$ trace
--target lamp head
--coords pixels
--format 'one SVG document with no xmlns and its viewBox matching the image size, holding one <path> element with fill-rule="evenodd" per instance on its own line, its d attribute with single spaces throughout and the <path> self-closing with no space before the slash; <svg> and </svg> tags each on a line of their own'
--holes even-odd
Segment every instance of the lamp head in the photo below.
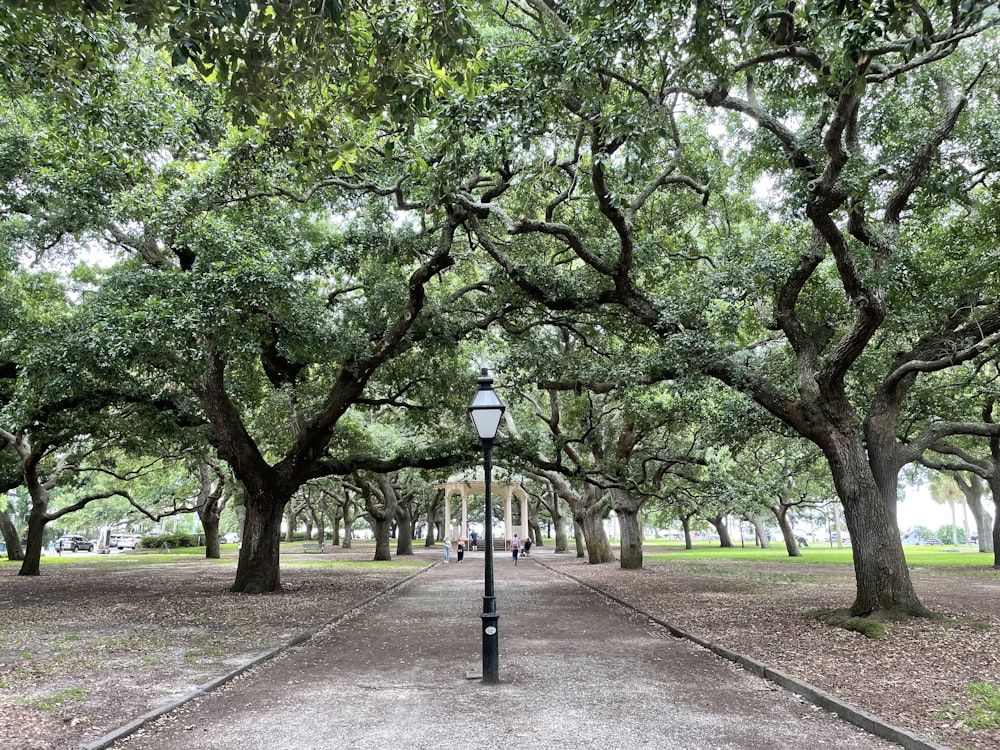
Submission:
<svg viewBox="0 0 1000 750">
<path fill-rule="evenodd" d="M 492 387 L 493 379 L 488 373 L 487 369 L 483 368 L 477 381 L 478 388 L 471 403 L 468 408 L 468 412 L 472 421 L 481 440 L 485 441 L 494 439 L 497 433 L 502 416 L 505 411 L 505 407 L 499 400 Z"/>
</svg>

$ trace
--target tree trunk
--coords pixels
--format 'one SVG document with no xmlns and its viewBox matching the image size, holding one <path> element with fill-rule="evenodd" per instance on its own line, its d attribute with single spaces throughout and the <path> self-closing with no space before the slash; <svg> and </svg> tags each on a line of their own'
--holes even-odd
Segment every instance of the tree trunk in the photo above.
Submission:
<svg viewBox="0 0 1000 750">
<path fill-rule="evenodd" d="M 391 561 L 391 538 L 392 528 L 399 504 L 396 490 L 389 478 L 384 475 L 379 475 L 378 482 L 382 504 L 380 508 L 375 500 L 376 494 L 368 483 L 362 484 L 362 492 L 365 502 L 365 506 L 372 523 L 376 543 L 374 561 Z"/>
<path fill-rule="evenodd" d="M 199 516 L 205 533 L 206 549 L 205 555 L 207 559 L 221 559 L 219 527 L 219 515 L 211 512 L 205 512 L 204 509 L 199 508 Z"/>
<path fill-rule="evenodd" d="M 853 616 L 863 616 L 879 611 L 916 616 L 926 616 L 930 614 L 918 599 L 912 585 L 894 513 L 896 489 L 892 487 L 892 502 L 882 495 L 858 434 L 844 430 L 835 435 L 824 449 L 834 483 L 843 506 L 845 518 L 850 535 L 856 578 L 857 596 L 850 609 Z"/>
<path fill-rule="evenodd" d="M 719 536 L 721 548 L 732 548 L 733 546 L 725 517 L 718 515 L 713 518 L 708 519 L 709 523 L 715 528 Z"/>
<path fill-rule="evenodd" d="M 689 550 L 693 549 L 693 543 L 690 520 L 692 516 L 685 516 L 681 519 L 683 529 L 685 544 L 685 549 Z"/>
<path fill-rule="evenodd" d="M 440 503 L 438 497 L 429 502 L 426 512 L 426 523 L 427 529 L 424 544 L 425 547 L 433 547 L 436 542 L 436 526 L 435 521 Z"/>
<path fill-rule="evenodd" d="M 968 474 L 968 482 L 964 479 L 963 475 L 956 473 L 955 480 L 962 492 L 968 507 L 972 512 L 977 530 L 977 541 L 979 553 L 992 553 L 994 550 L 991 525 L 992 519 L 983 502 L 984 486 L 981 477 L 975 474 Z"/>
<path fill-rule="evenodd" d="M 40 576 L 40 560 L 43 542 L 45 527 L 48 522 L 45 510 L 45 504 L 40 505 L 37 501 L 33 501 L 29 514 L 25 552 L 19 572 L 19 576 Z"/>
<path fill-rule="evenodd" d="M 977 530 L 977 542 L 980 553 L 995 553 L 995 545 L 992 530 L 994 521 L 984 504 L 980 503 L 979 511 L 975 515 L 975 519 Z"/>
<path fill-rule="evenodd" d="M 281 591 L 279 551 L 281 538 L 281 528 L 285 507 L 291 496 L 282 497 L 263 489 L 252 489 L 247 485 L 245 497 L 246 514 L 235 581 L 230 590 L 234 592 L 253 594 Z"/>
<path fill-rule="evenodd" d="M 219 525 L 222 512 L 228 501 L 227 493 L 232 491 L 224 473 L 217 462 L 204 460 L 199 463 L 198 469 L 200 485 L 196 511 L 205 532 L 206 559 L 220 559 Z"/>
<path fill-rule="evenodd" d="M 755 537 L 758 544 L 762 549 L 771 549 L 770 541 L 768 540 L 762 517 L 760 515 L 747 513 L 745 517 L 747 521 L 753 525 L 755 532 Z"/>
<path fill-rule="evenodd" d="M 558 495 L 554 495 L 551 503 L 546 505 L 555 527 L 555 553 L 565 553 L 568 549 L 568 536 L 566 532 L 565 514 L 563 513 L 561 505 L 562 501 Z"/>
<path fill-rule="evenodd" d="M 396 552 L 397 556 L 402 555 L 413 555 L 413 538 L 412 533 L 413 525 L 409 502 L 400 502 L 398 506 L 396 515 L 397 527 L 397 537 Z"/>
<path fill-rule="evenodd" d="M 340 546 L 340 533 L 341 511 L 338 506 L 335 505 L 331 517 L 331 523 L 332 525 L 330 537 L 331 546 Z"/>
<path fill-rule="evenodd" d="M 284 541 L 289 542 L 294 542 L 294 533 L 297 523 L 297 515 L 294 509 L 290 505 L 287 509 L 286 528 Z"/>
<path fill-rule="evenodd" d="M 643 542 L 639 518 L 639 504 L 632 494 L 623 489 L 613 489 L 612 493 L 613 507 L 618 518 L 621 534 L 620 565 L 621 569 L 641 569 L 643 565 Z"/>
<path fill-rule="evenodd" d="M 993 470 L 989 476 L 988 481 L 994 505 L 994 515 L 991 539 L 993 544 L 994 561 L 993 568 L 1000 570 L 1000 475 L 998 459 L 998 451 L 993 450 Z"/>
<path fill-rule="evenodd" d="M 349 504 L 344 506 L 344 537 L 341 545 L 343 549 L 350 549 L 352 546 L 353 532 L 353 527 L 355 516 L 353 505 Z"/>
<path fill-rule="evenodd" d="M 8 513 L 4 510 L 0 510 L 0 532 L 6 544 L 8 560 L 15 561 L 23 561 L 25 556 L 19 535 Z"/>
<path fill-rule="evenodd" d="M 582 517 L 582 523 L 589 564 L 600 564 L 614 562 L 614 555 L 604 527 L 603 521 L 608 507 L 607 503 L 603 496 L 603 491 L 597 487 L 587 484 L 584 489 L 582 500 L 584 505 Z"/>
<path fill-rule="evenodd" d="M 542 535 L 539 520 L 539 503 L 537 499 L 529 496 L 528 503 L 528 517 L 526 521 L 526 535 L 536 547 L 542 548 Z"/>
<path fill-rule="evenodd" d="M 576 550 L 576 558 L 586 558 L 585 532 L 582 520 L 582 512 L 579 519 L 574 511 L 574 538 Z"/>
<path fill-rule="evenodd" d="M 392 519 L 383 515 L 383 517 L 373 518 L 375 542 L 375 550 L 374 561 L 387 561 L 391 560 L 391 535 Z"/>
<path fill-rule="evenodd" d="M 539 548 L 542 548 L 544 539 L 539 521 L 536 515 L 529 523 L 529 538 L 531 538 L 533 545 Z"/>
<path fill-rule="evenodd" d="M 779 502 L 770 508 L 778 523 L 789 557 L 801 557 L 802 555 L 794 535 L 794 531 L 788 518 L 788 507 Z"/>
<path fill-rule="evenodd" d="M 994 552 L 994 563 L 993 567 L 1000 570 L 1000 496 L 994 494 L 994 519 L 992 533 L 992 540 Z"/>
<path fill-rule="evenodd" d="M 31 501 L 28 517 L 28 525 L 25 554 L 19 572 L 20 576 L 40 576 L 40 560 L 45 528 L 50 519 L 48 515 L 49 494 L 46 488 L 37 476 L 37 458 L 33 458 L 24 462 L 24 469 L 25 485 L 29 493 Z"/>
</svg>

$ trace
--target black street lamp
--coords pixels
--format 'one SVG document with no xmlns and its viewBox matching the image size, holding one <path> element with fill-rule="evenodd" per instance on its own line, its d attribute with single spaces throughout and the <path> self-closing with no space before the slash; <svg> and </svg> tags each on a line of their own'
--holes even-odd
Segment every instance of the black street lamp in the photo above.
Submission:
<svg viewBox="0 0 1000 750">
<path fill-rule="evenodd" d="M 478 389 L 468 409 L 470 415 L 483 446 L 485 479 L 485 587 L 483 601 L 482 627 L 483 683 L 499 684 L 499 651 L 498 618 L 494 588 L 493 540 L 493 517 L 491 493 L 492 447 L 505 407 L 499 400 L 492 388 L 493 379 L 484 367 L 478 380 Z"/>
</svg>

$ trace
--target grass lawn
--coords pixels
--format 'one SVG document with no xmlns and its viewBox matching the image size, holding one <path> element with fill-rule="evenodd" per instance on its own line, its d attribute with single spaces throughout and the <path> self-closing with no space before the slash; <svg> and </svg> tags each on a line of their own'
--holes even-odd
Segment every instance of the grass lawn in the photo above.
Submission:
<svg viewBox="0 0 1000 750">
<path fill-rule="evenodd" d="M 644 560 L 652 562 L 681 558 L 686 559 L 731 559 L 761 562 L 812 563 L 854 565 L 851 548 L 832 548 L 824 546 L 812 546 L 801 549 L 802 556 L 797 558 L 789 557 L 782 542 L 776 543 L 770 550 L 753 547 L 735 547 L 726 549 L 719 547 L 717 543 L 696 544 L 692 550 L 684 549 L 683 544 L 676 541 L 656 540 L 645 540 L 644 545 Z M 972 547 L 907 546 L 904 551 L 909 567 L 949 567 L 992 568 L 994 561 L 993 553 L 981 553 Z"/>
<path fill-rule="evenodd" d="M 782 542 L 776 542 L 770 550 L 750 546 L 744 547 L 722 548 L 715 542 L 699 542 L 690 550 L 685 549 L 682 543 L 676 540 L 648 539 L 643 542 L 644 560 L 651 563 L 672 560 L 734 560 L 799 564 L 804 563 L 853 565 L 852 550 L 848 547 L 811 546 L 802 549 L 802 557 L 789 558 Z M 205 560 L 205 547 L 176 547 L 167 552 L 162 550 L 138 550 L 124 554 L 89 556 L 72 555 L 56 556 L 43 555 L 42 565 L 116 565 L 180 563 L 187 561 L 218 563 L 233 563 L 238 554 L 237 544 L 222 544 L 220 560 Z M 910 568 L 954 567 L 992 569 L 994 558 L 993 553 L 980 553 L 974 547 L 924 546 L 908 546 L 903 549 Z M 280 543 L 280 553 L 288 565 L 341 567 L 372 564 L 372 559 L 351 561 L 326 559 L 320 555 L 302 553 L 302 541 Z M 374 542 L 370 540 L 354 540 L 352 552 L 374 553 Z M 392 565 L 420 567 L 426 564 L 422 561 L 397 558 L 393 553 Z M 2 559 L 0 567 L 20 566 L 20 562 Z M 550 548 L 555 540 L 547 540 L 544 548 Z"/>
</svg>

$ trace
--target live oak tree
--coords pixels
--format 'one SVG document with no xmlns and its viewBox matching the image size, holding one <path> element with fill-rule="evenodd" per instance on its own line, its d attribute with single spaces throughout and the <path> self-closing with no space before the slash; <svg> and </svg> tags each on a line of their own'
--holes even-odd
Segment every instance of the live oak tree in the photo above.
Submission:
<svg viewBox="0 0 1000 750">
<path fill-rule="evenodd" d="M 238 204 L 235 210 L 214 215 L 214 233 L 199 235 L 185 228 L 186 250 L 194 260 L 190 266 L 148 270 L 126 267 L 101 289 L 103 299 L 94 301 L 94 313 L 111 336 L 120 337 L 128 356 L 150 368 L 166 370 L 193 393 L 212 428 L 215 447 L 243 485 L 246 516 L 240 560 L 234 590 L 253 592 L 280 588 L 277 551 L 283 510 L 294 492 L 307 480 L 327 474 L 347 474 L 357 469 L 390 470 L 410 464 L 446 465 L 454 459 L 449 450 L 435 456 L 416 444 L 406 444 L 399 453 L 372 452 L 337 456 L 338 442 L 351 446 L 349 421 L 337 427 L 351 408 L 403 408 L 420 394 L 419 375 L 432 365 L 446 369 L 434 349 L 435 332 L 421 326 L 427 286 L 450 265 L 450 232 L 446 226 L 423 237 L 404 228 L 397 239 L 375 228 L 346 241 L 307 223 L 277 221 L 273 204 L 265 217 L 255 205 Z M 284 424 L 262 422 L 254 415 L 262 399 L 280 399 L 292 419 Z M 356 244 L 385 243 L 378 259 L 350 259 Z M 392 360 L 401 360 L 394 376 L 372 379 L 378 369 Z M 128 331 L 156 330 L 156 339 L 129 337 Z M 228 300 L 225 310 L 216 307 L 220 299 Z"/>
<path fill-rule="evenodd" d="M 457 406 L 448 388 L 462 381 L 455 342 L 488 324 L 491 313 L 480 288 L 449 281 L 456 219 L 427 213 L 428 191 L 420 181 L 407 192 L 400 183 L 407 164 L 372 148 L 381 133 L 365 124 L 342 126 L 366 146 L 368 178 L 334 175 L 330 169 L 336 158 L 308 161 L 313 127 L 240 131 L 218 128 L 218 99 L 188 77 L 164 73 L 135 79 L 173 89 L 162 98 L 187 103 L 168 118 L 173 133 L 188 132 L 187 140 L 164 139 L 160 149 L 139 154 L 145 169 L 133 172 L 91 225 L 91 241 L 121 258 L 82 307 L 89 331 L 86 342 L 105 359 L 104 365 L 144 385 L 153 404 L 178 393 L 192 395 L 213 432 L 212 443 L 240 481 L 245 498 L 244 540 L 234 590 L 261 591 L 279 589 L 277 546 L 282 511 L 294 491 L 309 478 L 358 470 L 389 471 L 410 464 L 449 465 L 471 440 L 459 438 L 441 448 L 421 439 L 402 445 L 394 455 L 375 449 L 351 455 L 351 421 L 341 419 L 352 410 L 401 410 L 426 422 Z M 155 56 L 135 60 L 139 72 L 158 66 Z M 118 138 L 129 141 L 124 125 Z M 295 175 L 295 159 L 305 170 Z"/>
<path fill-rule="evenodd" d="M 537 13 L 520 15 L 510 7 L 496 24 L 508 23 L 488 74 L 502 85 L 479 105 L 480 181 L 454 192 L 484 250 L 528 299 L 555 311 L 612 307 L 642 323 L 660 345 L 665 373 L 703 372 L 751 398 L 824 452 L 851 532 L 857 583 L 853 614 L 887 610 L 919 615 L 927 613 L 911 584 L 894 520 L 897 473 L 905 461 L 894 434 L 900 408 L 918 377 L 993 354 L 1000 330 L 995 271 L 971 288 L 952 260 L 988 269 L 988 252 L 981 242 L 995 218 L 988 196 L 996 162 L 987 160 L 994 70 L 983 63 L 995 49 L 996 8 L 987 2 L 854 6 L 820 1 L 783 9 L 751 3 L 698 2 L 600 9 L 584 4 L 531 4 Z M 767 18 L 774 11 L 791 20 L 790 33 L 778 39 Z"/>
</svg>

